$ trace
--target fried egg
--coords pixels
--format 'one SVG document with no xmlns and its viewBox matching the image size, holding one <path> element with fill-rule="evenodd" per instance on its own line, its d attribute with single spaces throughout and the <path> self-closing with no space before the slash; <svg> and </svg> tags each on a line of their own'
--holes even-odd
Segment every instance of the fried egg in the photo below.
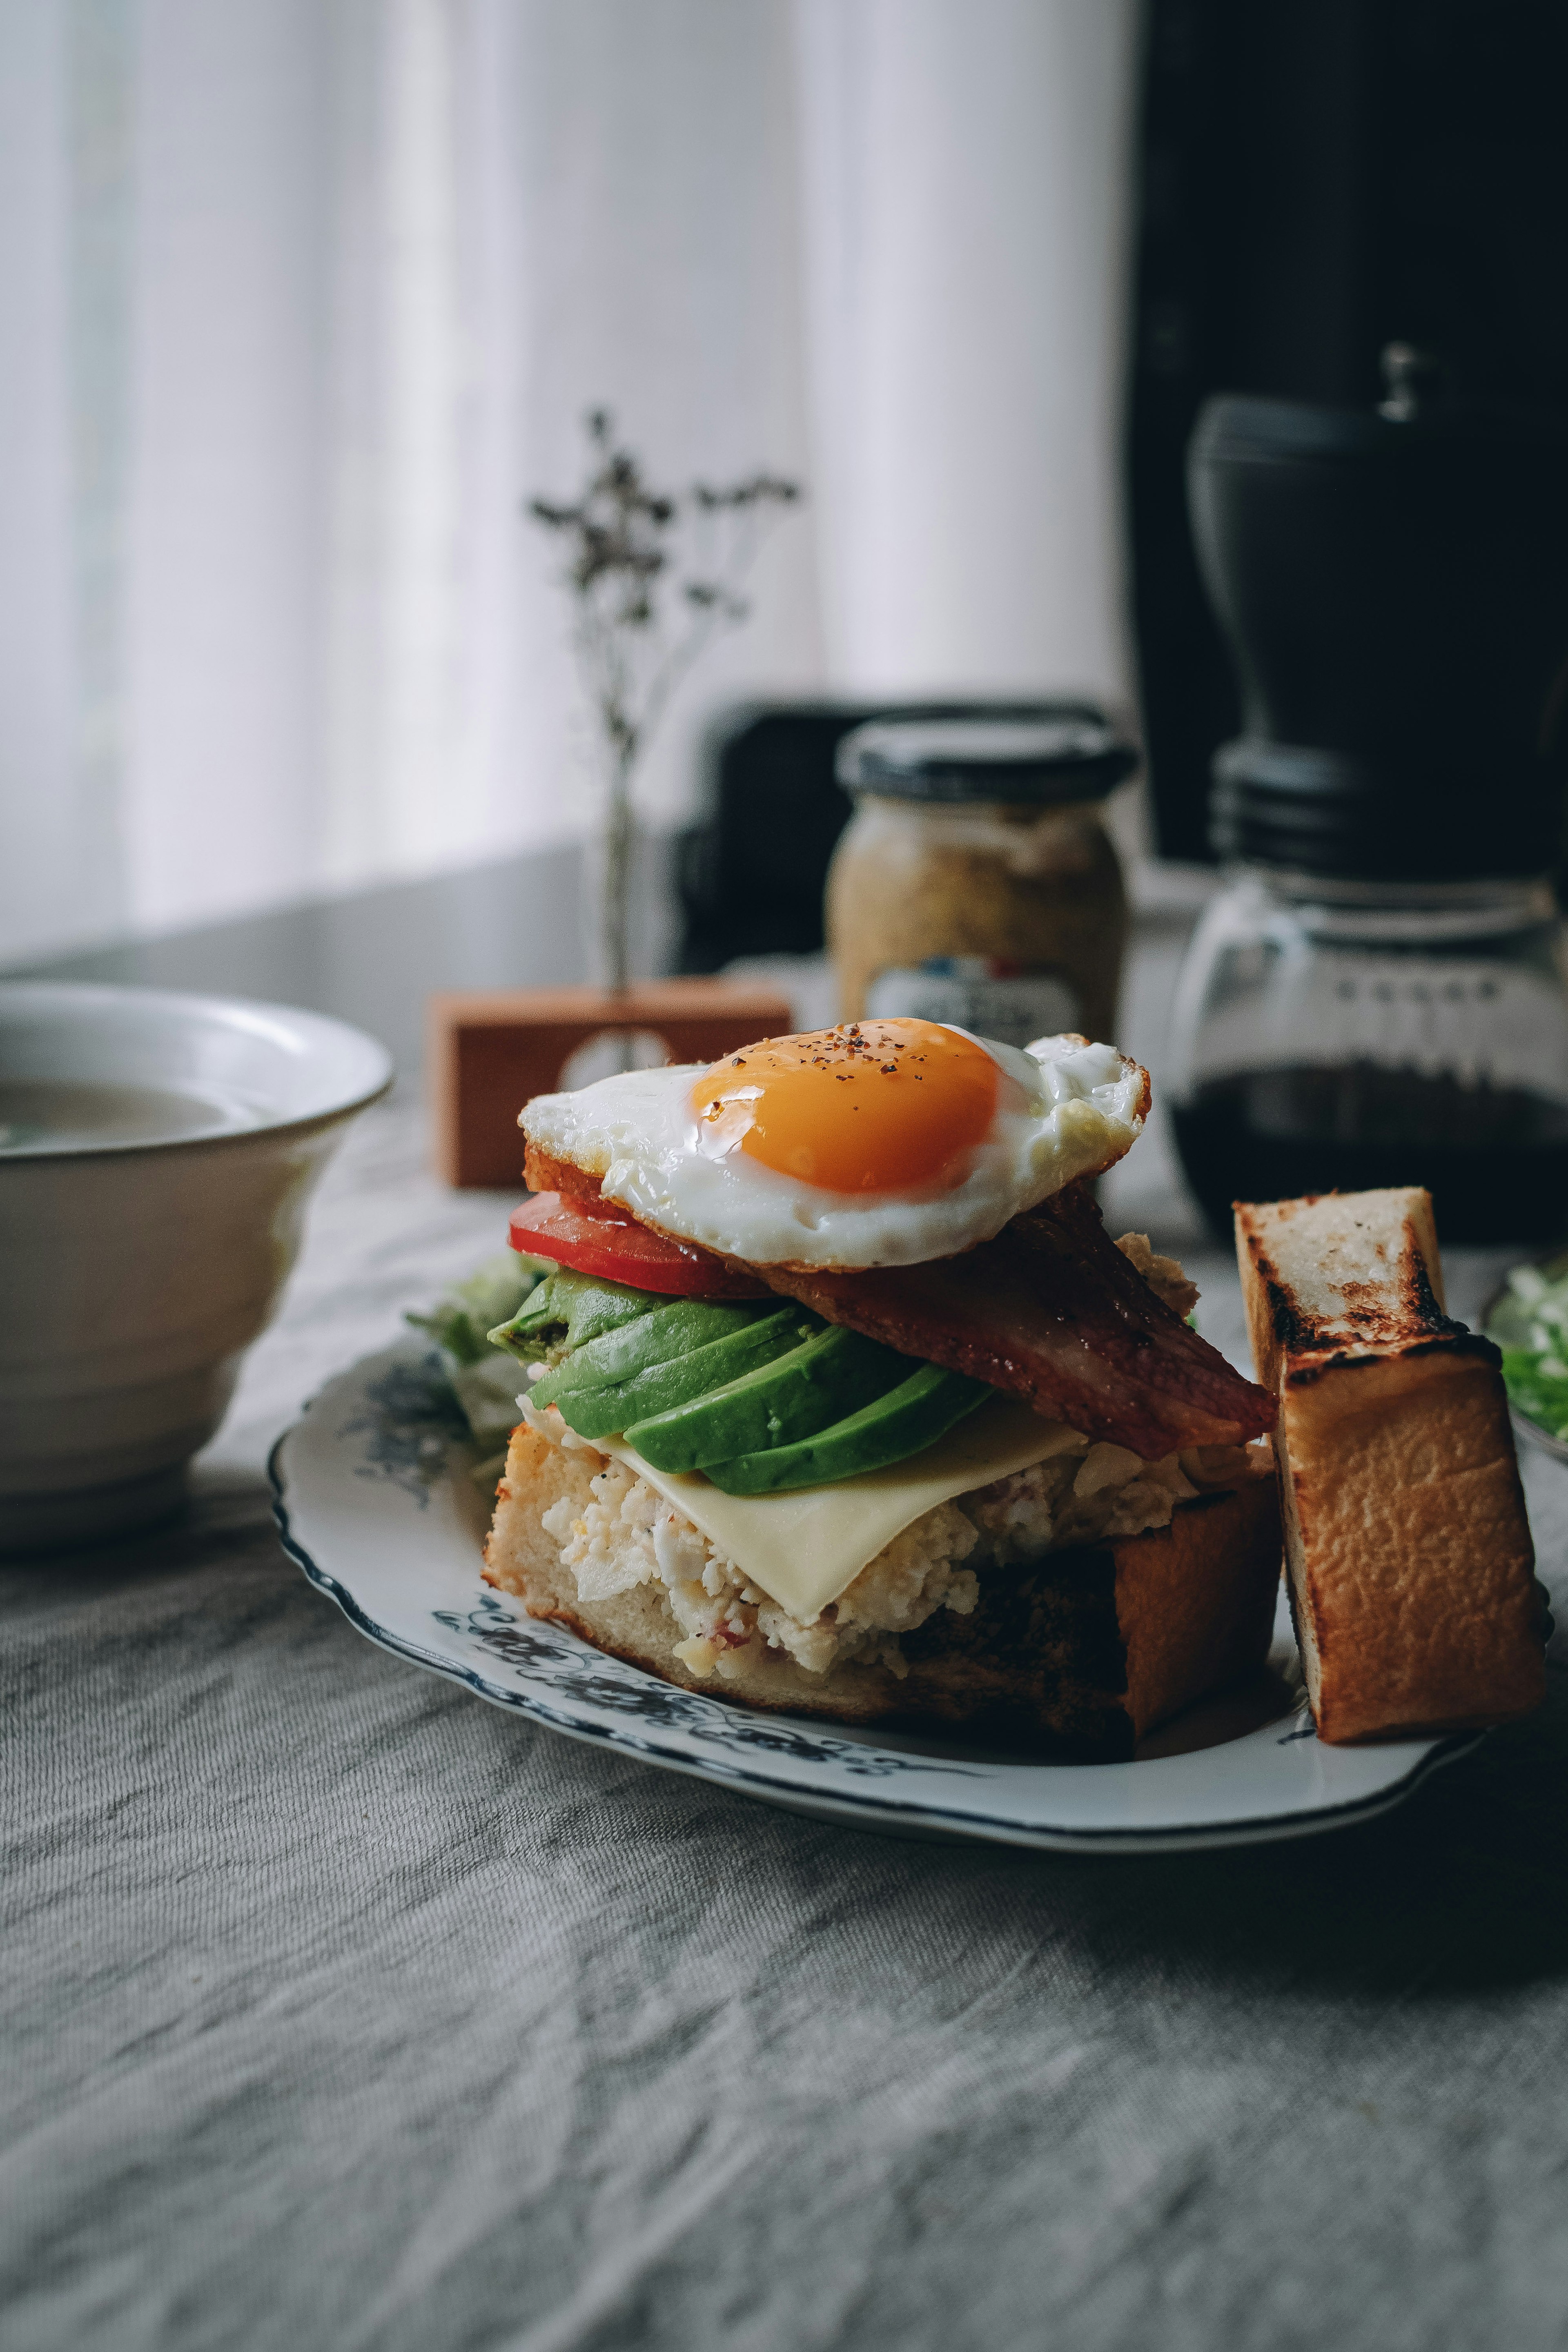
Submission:
<svg viewBox="0 0 1568 2352">
<path fill-rule="evenodd" d="M 1079 1177 L 1100 1172 L 1130 1149 L 1148 1108 L 1147 1074 L 1112 1047 L 1069 1035 L 1043 1038 L 1023 1050 L 943 1024 L 892 1017 L 760 1042 L 715 1064 L 622 1073 L 574 1092 L 535 1097 L 519 1120 L 533 1146 L 600 1179 L 602 1192 L 662 1233 L 752 1264 L 838 1269 L 903 1265 L 955 1254 L 996 1234 L 1010 1219 Z"/>
</svg>

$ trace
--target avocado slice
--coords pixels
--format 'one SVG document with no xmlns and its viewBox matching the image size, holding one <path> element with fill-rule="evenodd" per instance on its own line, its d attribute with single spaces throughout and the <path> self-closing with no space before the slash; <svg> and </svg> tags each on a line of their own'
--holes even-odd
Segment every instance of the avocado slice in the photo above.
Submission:
<svg viewBox="0 0 1568 2352">
<path fill-rule="evenodd" d="M 565 1395 L 623 1383 L 654 1365 L 665 1363 L 744 1328 L 776 1310 L 773 1301 L 731 1305 L 680 1298 L 659 1302 L 651 1311 L 578 1346 L 535 1384 L 531 1397 L 540 1405 L 563 1402 Z"/>
<path fill-rule="evenodd" d="M 550 1332 L 563 1332 L 565 1348 L 577 1347 L 653 1311 L 662 1303 L 657 1295 L 559 1268 L 540 1284 L 513 1318 L 487 1335 L 495 1346 L 505 1348 L 525 1361 L 532 1360 L 545 1345 Z"/>
<path fill-rule="evenodd" d="M 996 1392 L 986 1382 L 926 1363 L 898 1385 L 858 1411 L 799 1442 L 707 1465 L 707 1475 L 721 1491 L 740 1495 L 763 1494 L 826 1484 L 889 1465 L 922 1450 Z"/>
<path fill-rule="evenodd" d="M 545 1333 L 563 1325 L 565 1309 L 556 1310 L 552 1297 L 557 1276 L 552 1275 L 539 1285 L 510 1319 L 494 1328 L 487 1334 L 491 1346 L 506 1349 L 523 1360 L 531 1360 L 545 1341 Z"/>
<path fill-rule="evenodd" d="M 801 1308 L 777 1310 L 668 1361 L 652 1365 L 624 1381 L 566 1391 L 552 1397 L 568 1425 L 582 1436 L 591 1438 L 622 1432 L 628 1423 L 663 1413 L 711 1389 L 718 1389 L 797 1348 L 812 1327 Z M 542 1381 L 531 1392 L 536 1399 L 544 1384 Z"/>
<path fill-rule="evenodd" d="M 679 1407 L 625 1426 L 624 1438 L 655 1468 L 671 1472 L 693 1470 L 765 1449 L 783 1449 L 835 1422 L 895 1386 L 911 1369 L 911 1360 L 844 1328 L 819 1328 L 790 1352 L 716 1389 L 698 1393 Z"/>
</svg>

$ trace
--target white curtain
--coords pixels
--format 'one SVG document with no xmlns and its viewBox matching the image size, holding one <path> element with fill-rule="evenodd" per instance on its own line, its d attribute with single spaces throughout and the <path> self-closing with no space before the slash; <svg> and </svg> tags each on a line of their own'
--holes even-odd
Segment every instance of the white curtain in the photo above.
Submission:
<svg viewBox="0 0 1568 2352">
<path fill-rule="evenodd" d="M 521 512 L 529 495 L 574 488 L 587 405 L 607 403 L 652 472 L 672 486 L 766 466 L 804 478 L 810 502 L 768 545 L 748 626 L 716 647 L 683 691 L 644 775 L 645 812 L 667 821 L 689 800 L 695 730 L 716 699 L 746 691 L 1082 688 L 1126 697 L 1117 484 L 1136 0 L 0 0 L 0 961 L 129 929 L 163 929 L 387 876 L 457 865 L 583 832 L 593 800 L 554 549 Z"/>
</svg>

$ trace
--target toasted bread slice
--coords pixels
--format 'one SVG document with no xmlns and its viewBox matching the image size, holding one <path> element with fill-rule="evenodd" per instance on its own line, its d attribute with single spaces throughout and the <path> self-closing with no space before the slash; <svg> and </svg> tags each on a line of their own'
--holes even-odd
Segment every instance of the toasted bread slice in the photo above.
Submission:
<svg viewBox="0 0 1568 2352">
<path fill-rule="evenodd" d="M 1293 1612 L 1315 1722 L 1324 1741 L 1350 1742 L 1491 1725 L 1530 1712 L 1544 1696 L 1543 1615 L 1497 1349 L 1447 1317 L 1431 1201 L 1425 1190 L 1407 1188 L 1235 1206 L 1237 1253 L 1258 1377 L 1280 1402 L 1275 1434 Z"/>
<path fill-rule="evenodd" d="M 721 1675 L 693 1674 L 679 1654 L 681 1631 L 664 1584 L 648 1578 L 588 1599 L 543 1517 L 564 1502 L 567 1518 L 588 1509 L 594 1477 L 610 1465 L 581 1440 L 566 1446 L 526 1423 L 514 1433 L 484 1559 L 487 1581 L 522 1599 L 531 1616 L 561 1622 L 593 1644 L 679 1686 L 753 1706 L 1064 1759 L 1124 1760 L 1145 1731 L 1261 1667 L 1268 1650 L 1279 1583 L 1281 1546 L 1275 1481 L 1250 1475 L 1239 1488 L 1181 1504 L 1166 1528 L 1049 1553 L 1018 1566 L 981 1568 L 977 1598 L 968 1609 L 942 1608 L 900 1637 L 898 1667 L 850 1660 L 816 1674 L 777 1647 L 727 1660 Z M 634 1495 L 628 1528 L 641 1520 Z"/>
</svg>

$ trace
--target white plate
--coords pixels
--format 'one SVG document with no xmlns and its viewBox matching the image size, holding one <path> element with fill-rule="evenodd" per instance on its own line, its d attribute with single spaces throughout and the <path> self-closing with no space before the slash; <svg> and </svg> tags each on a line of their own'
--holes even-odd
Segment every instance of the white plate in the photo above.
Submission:
<svg viewBox="0 0 1568 2352">
<path fill-rule="evenodd" d="M 1044 1849 L 1131 1853 L 1243 1844 L 1323 1831 L 1383 1811 L 1406 1796 L 1431 1769 L 1474 1747 L 1477 1736 L 1352 1748 L 1321 1746 L 1301 1699 L 1287 1619 L 1282 1618 L 1271 1671 L 1249 1692 L 1196 1711 L 1148 1743 L 1142 1760 L 1101 1766 L 1027 1762 L 952 1745 L 825 1728 L 806 1718 L 771 1715 L 677 1688 L 591 1647 L 560 1626 L 530 1620 L 518 1603 L 483 1584 L 479 1569 L 487 1504 L 468 1473 L 472 1459 L 435 1356 L 406 1341 L 367 1359 L 331 1382 L 273 1452 L 274 1507 L 286 1550 L 373 1642 L 554 1729 L 803 1812 L 870 1830 L 977 1839 Z"/>
</svg>

